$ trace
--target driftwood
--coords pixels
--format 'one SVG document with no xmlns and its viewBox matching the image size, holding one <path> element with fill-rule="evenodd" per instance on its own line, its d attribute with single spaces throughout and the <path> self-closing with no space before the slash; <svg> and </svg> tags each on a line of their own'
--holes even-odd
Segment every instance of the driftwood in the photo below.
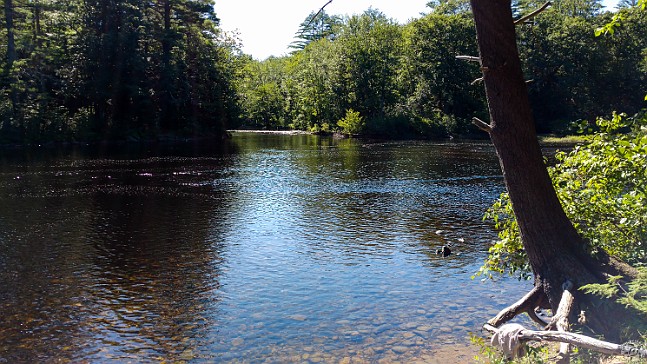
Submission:
<svg viewBox="0 0 647 364">
<path fill-rule="evenodd" d="M 569 316 L 572 311 L 574 303 L 574 296 L 571 291 L 574 285 L 569 281 L 566 281 L 563 286 L 563 293 L 556 313 L 553 320 L 558 331 L 563 332 L 569 332 L 570 328 L 569 320 Z M 558 363 L 568 363 L 569 361 L 570 344 L 562 342 L 560 347 Z"/>
<path fill-rule="evenodd" d="M 518 301 L 503 310 L 496 316 L 488 321 L 482 328 L 494 334 L 492 338 L 492 344 L 502 349 L 508 358 L 513 358 L 523 354 L 523 343 L 528 341 L 555 342 L 561 343 L 557 363 L 568 363 L 570 359 L 570 345 L 573 345 L 608 355 L 636 356 L 642 358 L 647 358 L 647 350 L 630 344 L 615 344 L 596 339 L 585 335 L 569 332 L 570 328 L 569 320 L 575 303 L 575 297 L 572 292 L 573 284 L 569 280 L 562 285 L 563 292 L 558 308 L 548 325 L 535 314 L 535 308 L 540 306 L 545 295 L 540 288 L 536 287 Z M 539 331 L 527 329 L 517 324 L 504 324 L 522 313 L 526 313 L 536 322 L 545 327 Z"/>
<path fill-rule="evenodd" d="M 635 346 L 630 344 L 625 344 L 621 345 L 607 342 L 576 333 L 553 331 L 538 331 L 527 329 L 522 329 L 517 336 L 520 342 L 527 341 L 537 341 L 558 342 L 570 344 L 583 348 L 589 349 L 604 354 L 610 355 L 637 356 L 643 358 L 647 358 L 647 350 Z M 507 325 L 497 328 L 486 323 L 483 328 L 489 332 L 496 333 L 504 330 Z"/>
</svg>

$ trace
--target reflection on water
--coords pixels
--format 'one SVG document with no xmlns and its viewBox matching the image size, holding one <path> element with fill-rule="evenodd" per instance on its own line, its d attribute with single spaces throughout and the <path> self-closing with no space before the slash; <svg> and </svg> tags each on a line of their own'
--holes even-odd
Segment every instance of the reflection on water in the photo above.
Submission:
<svg viewBox="0 0 647 364">
<path fill-rule="evenodd" d="M 503 188 L 494 153 L 487 144 L 410 142 L 381 143 L 302 136 L 236 134 L 226 145 L 215 147 L 194 146 L 148 147 L 132 150 L 119 145 L 110 150 L 17 151 L 0 159 L 0 363 L 72 361 L 327 362 L 349 358 L 368 362 L 427 358 L 442 345 L 462 343 L 512 297 L 521 296 L 528 286 L 516 281 L 482 282 L 469 279 L 478 267 L 494 234 L 480 219 L 485 208 Z M 456 254 L 444 259 L 433 254 L 436 247 L 450 242 Z"/>
</svg>

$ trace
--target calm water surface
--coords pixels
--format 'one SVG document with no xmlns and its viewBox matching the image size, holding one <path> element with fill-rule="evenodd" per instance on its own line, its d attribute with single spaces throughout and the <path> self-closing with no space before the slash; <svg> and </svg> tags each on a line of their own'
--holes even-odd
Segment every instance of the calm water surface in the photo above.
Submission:
<svg viewBox="0 0 647 364">
<path fill-rule="evenodd" d="M 33 362 L 335 362 L 347 358 L 369 362 L 399 360 L 404 362 L 431 356 L 438 347 L 467 343 L 469 332 L 478 332 L 481 324 L 528 289 L 528 284 L 512 280 L 485 282 L 471 279 L 495 234 L 480 218 L 490 202 L 502 191 L 502 180 L 493 150 L 487 143 L 375 142 L 330 139 L 304 135 L 296 136 L 237 133 L 222 146 L 112 147 L 106 148 L 4 152 L 0 161 L 0 363 Z M 436 247 L 450 242 L 455 254 L 443 259 L 434 254 Z"/>
</svg>

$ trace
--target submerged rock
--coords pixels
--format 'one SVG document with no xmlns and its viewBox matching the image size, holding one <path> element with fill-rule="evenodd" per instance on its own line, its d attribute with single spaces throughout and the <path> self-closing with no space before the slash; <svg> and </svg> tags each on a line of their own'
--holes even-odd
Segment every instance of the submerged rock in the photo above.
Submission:
<svg viewBox="0 0 647 364">
<path fill-rule="evenodd" d="M 441 248 L 436 250 L 436 254 L 439 255 L 443 255 L 441 256 L 446 257 L 450 255 L 451 253 L 451 251 L 449 247 L 447 246 L 442 246 Z"/>
</svg>

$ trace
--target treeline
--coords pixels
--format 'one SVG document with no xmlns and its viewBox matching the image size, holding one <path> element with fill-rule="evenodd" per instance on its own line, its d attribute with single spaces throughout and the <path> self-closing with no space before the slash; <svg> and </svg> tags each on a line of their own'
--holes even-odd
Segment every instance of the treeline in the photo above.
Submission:
<svg viewBox="0 0 647 364">
<path fill-rule="evenodd" d="M 64 140 L 138 139 L 180 134 L 201 135 L 222 132 L 229 121 L 238 117 L 237 97 L 233 83 L 240 59 L 235 42 L 224 37 L 221 33 L 211 0 L 4 0 L 0 48 L 2 59 L 0 66 L 0 143 L 17 143 Z"/>
<path fill-rule="evenodd" d="M 487 118 L 486 105 L 478 63 L 455 59 L 456 55 L 477 55 L 473 22 L 467 0 L 437 0 L 429 3 L 429 14 L 402 26 L 373 8 L 350 18 L 321 13 L 308 15 L 301 27 L 291 55 L 259 61 L 242 54 L 238 43 L 219 29 L 212 0 L 3 0 L 0 40 L 0 144 L 54 141 L 124 139 L 130 140 L 157 139 L 172 136 L 194 136 L 217 135 L 229 128 L 298 129 L 323 132 L 336 131 L 379 135 L 389 137 L 468 135 L 476 132 L 470 121 L 473 116 Z M 550 9 L 518 27 L 519 42 L 539 132 L 568 132 L 571 121 L 595 119 L 614 110 L 633 113 L 643 107 L 647 75 L 647 18 L 631 6 L 620 11 L 624 20 L 611 36 L 595 38 L 593 28 L 611 21 L 612 13 L 601 13 L 599 0 L 557 0 Z M 527 14 L 539 5 L 530 1 L 514 1 L 516 16 Z"/>
<path fill-rule="evenodd" d="M 386 136 L 433 136 L 468 135 L 478 132 L 471 124 L 472 116 L 486 118 L 486 103 L 482 85 L 477 80 L 481 74 L 478 63 L 455 59 L 457 55 L 477 56 L 474 25 L 468 2 L 460 0 L 443 0 L 429 3 L 431 13 L 402 26 L 372 8 L 361 15 L 349 17 L 330 16 L 324 12 L 311 14 L 302 24 L 294 52 L 288 56 L 260 61 L 248 61 L 239 84 L 244 124 L 249 127 L 271 129 L 300 129 L 325 132 L 336 130 Z M 594 121 L 597 116 L 607 115 L 616 110 L 634 114 L 645 106 L 644 97 L 647 80 L 647 19 L 636 9 L 628 7 L 620 11 L 624 20 L 611 37 L 596 37 L 593 29 L 610 21 L 613 13 L 601 13 L 600 1 L 556 0 L 552 8 L 518 26 L 519 43 L 539 133 L 568 133 L 574 121 L 583 120 Z M 514 2 L 516 16 L 520 17 L 534 11 L 541 3 Z"/>
</svg>

